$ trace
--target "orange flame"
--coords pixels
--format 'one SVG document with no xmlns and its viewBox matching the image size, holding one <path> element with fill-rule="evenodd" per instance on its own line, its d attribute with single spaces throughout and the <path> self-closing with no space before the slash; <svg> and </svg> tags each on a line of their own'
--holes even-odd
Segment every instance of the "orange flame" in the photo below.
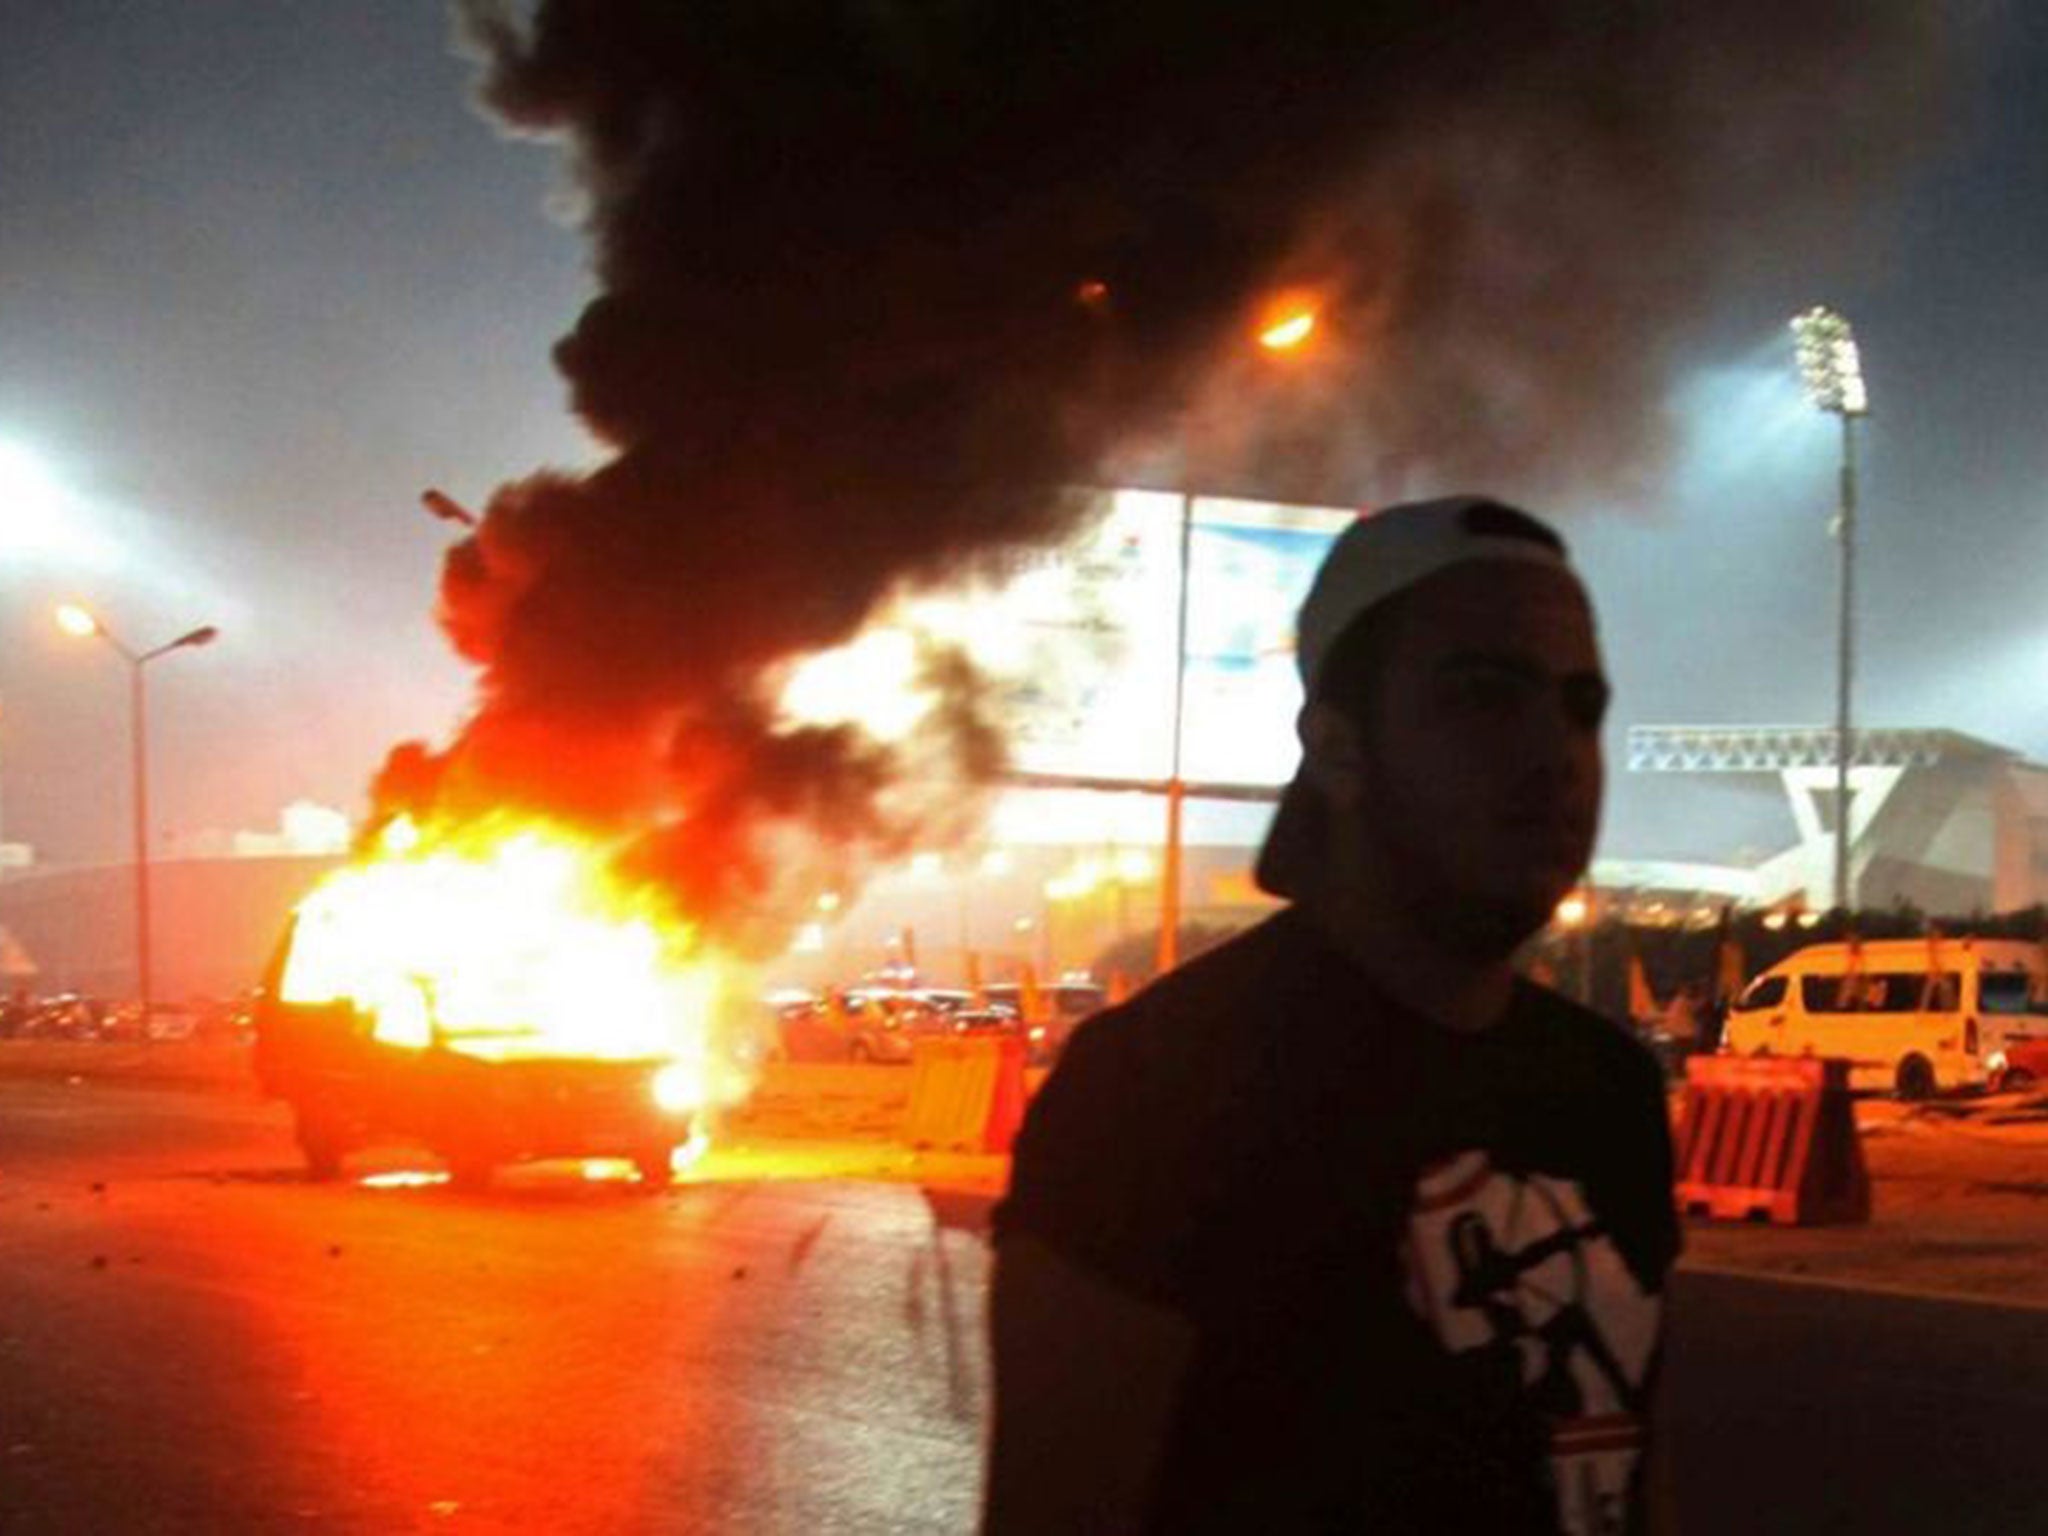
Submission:
<svg viewBox="0 0 2048 1536">
<path fill-rule="evenodd" d="M 414 1049 L 435 1045 L 489 1059 L 564 1058 L 670 1061 L 665 1092 L 696 1105 L 738 1096 L 714 1045 L 725 980 L 719 962 L 699 949 L 695 929 L 671 910 L 658 890 L 628 885 L 610 870 L 605 846 L 553 822 L 501 813 L 474 823 L 423 830 L 406 817 L 390 823 L 370 858 L 331 874 L 301 904 L 280 995 L 293 1004 L 348 1002 L 370 1017 L 378 1040 Z"/>
</svg>

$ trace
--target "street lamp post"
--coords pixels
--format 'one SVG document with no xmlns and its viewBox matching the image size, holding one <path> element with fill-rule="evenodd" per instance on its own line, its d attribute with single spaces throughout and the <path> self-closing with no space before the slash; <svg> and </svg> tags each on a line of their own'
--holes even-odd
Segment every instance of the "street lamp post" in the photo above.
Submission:
<svg viewBox="0 0 2048 1536">
<path fill-rule="evenodd" d="M 1180 498 L 1177 605 L 1170 741 L 1170 769 L 1166 787 L 1167 811 L 1161 875 L 1160 927 L 1155 966 L 1161 976 L 1178 966 L 1182 905 L 1184 848 L 1183 815 L 1186 787 L 1183 775 L 1184 725 L 1192 543 L 1195 495 L 1184 489 Z M 1300 354 L 1309 348 L 1319 325 L 1318 311 L 1303 295 L 1284 295 L 1256 332 L 1257 346 L 1276 357 Z"/>
<path fill-rule="evenodd" d="M 142 1027 L 146 1038 L 152 1006 L 145 668 L 149 662 L 181 648 L 210 644 L 219 633 L 212 625 L 196 628 L 160 646 L 138 652 L 123 642 L 94 614 L 82 607 L 68 603 L 57 610 L 57 622 L 63 631 L 79 638 L 96 637 L 107 643 L 128 664 L 130 672 L 131 752 L 137 976 Z"/>
<path fill-rule="evenodd" d="M 1868 413 L 1868 400 L 1854 334 L 1846 318 L 1822 305 L 1792 319 L 1799 364 L 1809 399 L 1818 410 L 1835 415 L 1840 423 L 1839 507 L 1835 529 L 1840 553 L 1837 703 L 1835 738 L 1836 776 L 1834 846 L 1834 905 L 1846 913 L 1853 912 L 1855 899 L 1850 858 L 1850 805 L 1848 773 L 1852 753 L 1853 587 L 1857 492 L 1854 422 Z"/>
</svg>

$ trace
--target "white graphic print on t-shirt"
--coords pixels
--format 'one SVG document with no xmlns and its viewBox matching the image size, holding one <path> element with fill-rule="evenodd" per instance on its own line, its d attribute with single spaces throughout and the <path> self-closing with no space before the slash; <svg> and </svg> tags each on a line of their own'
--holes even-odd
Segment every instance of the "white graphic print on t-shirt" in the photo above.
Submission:
<svg viewBox="0 0 2048 1536">
<path fill-rule="evenodd" d="M 1561 1529 L 1571 1536 L 1602 1536 L 1627 1529 L 1631 1477 L 1644 1443 L 1642 1393 L 1658 1335 L 1661 1298 L 1643 1292 L 1574 1181 L 1496 1171 L 1485 1152 L 1472 1149 L 1426 1168 L 1418 1184 L 1405 1247 L 1409 1299 L 1450 1351 L 1472 1366 L 1510 1372 L 1551 1430 L 1550 1457 Z"/>
</svg>

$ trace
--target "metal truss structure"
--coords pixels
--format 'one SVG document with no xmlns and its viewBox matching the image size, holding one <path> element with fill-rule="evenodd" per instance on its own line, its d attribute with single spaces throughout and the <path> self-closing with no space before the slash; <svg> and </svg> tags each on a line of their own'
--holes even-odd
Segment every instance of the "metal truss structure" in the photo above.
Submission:
<svg viewBox="0 0 2048 1536">
<path fill-rule="evenodd" d="M 1632 773 L 1780 773 L 1790 770 L 1832 767 L 1836 761 L 1836 730 L 1828 727 L 1788 726 L 1685 726 L 1643 725 L 1627 729 L 1627 767 Z M 1860 729 L 1852 732 L 1850 766 L 1870 768 L 1930 768 L 1959 759 L 2014 761 L 2021 754 L 1961 733 L 1935 729 Z"/>
</svg>

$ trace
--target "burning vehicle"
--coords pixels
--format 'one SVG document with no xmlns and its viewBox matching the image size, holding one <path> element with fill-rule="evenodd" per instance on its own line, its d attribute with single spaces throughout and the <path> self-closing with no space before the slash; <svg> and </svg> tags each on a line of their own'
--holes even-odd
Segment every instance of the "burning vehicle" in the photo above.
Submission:
<svg viewBox="0 0 2048 1536">
<path fill-rule="evenodd" d="M 332 875 L 300 904 L 272 959 L 256 1010 L 255 1070 L 265 1091 L 289 1102 L 309 1173 L 332 1179 L 349 1153 L 385 1140 L 414 1140 L 442 1158 L 456 1183 L 480 1186 L 503 1164 L 551 1158 L 617 1157 L 631 1161 L 644 1185 L 664 1186 L 702 1111 L 743 1091 L 739 1065 L 716 1050 L 722 983 L 716 962 L 696 951 L 694 932 L 665 911 L 655 894 L 618 882 L 594 847 L 546 823 L 491 825 L 429 837 L 403 818 L 387 827 L 372 857 Z"/>
</svg>

